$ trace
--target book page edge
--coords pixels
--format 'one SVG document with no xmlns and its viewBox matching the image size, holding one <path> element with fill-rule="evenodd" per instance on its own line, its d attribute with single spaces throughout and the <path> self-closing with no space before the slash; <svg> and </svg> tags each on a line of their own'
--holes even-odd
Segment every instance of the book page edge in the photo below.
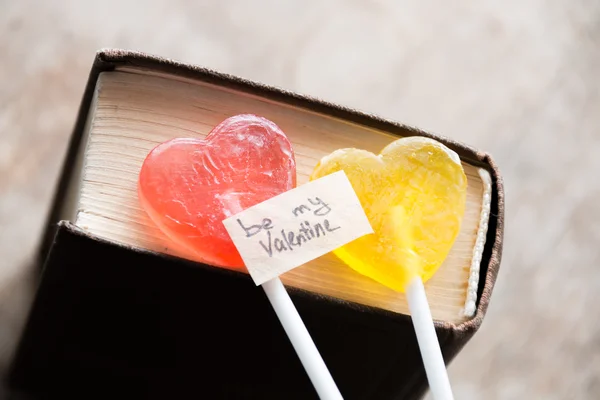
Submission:
<svg viewBox="0 0 600 400">
<path fill-rule="evenodd" d="M 64 203 L 59 214 L 59 220 L 64 220 L 76 224 L 77 216 L 80 206 L 80 194 L 83 181 L 83 176 L 85 165 L 85 157 L 90 137 L 91 129 L 96 112 L 99 90 L 99 78 L 96 82 L 92 98 L 83 130 L 82 137 L 76 157 L 72 166 L 73 171 L 70 177 L 68 186 L 63 199 Z"/>
<path fill-rule="evenodd" d="M 480 168 L 478 171 L 482 181 L 483 187 L 482 205 L 479 225 L 474 248 L 473 249 L 473 255 L 471 263 L 464 312 L 464 316 L 470 318 L 474 316 L 476 311 L 476 306 L 478 298 L 478 293 L 482 255 L 485 248 L 491 206 L 492 184 L 491 175 L 487 170 Z"/>
<path fill-rule="evenodd" d="M 486 170 L 481 168 L 478 172 L 483 186 L 483 200 L 475 245 L 473 249 L 473 256 L 469 271 L 469 276 L 465 304 L 461 314 L 468 319 L 474 316 L 476 310 L 477 296 L 477 291 L 479 283 L 479 274 L 482 255 L 485 244 L 488 225 L 491 191 L 491 182 L 490 173 Z M 79 209 L 79 191 L 83 177 L 85 167 L 84 160 L 95 115 L 98 95 L 100 88 L 100 76 L 95 87 L 92 101 L 86 122 L 84 136 L 74 168 L 78 170 L 72 175 L 68 191 L 69 197 L 76 198 L 76 207 L 70 208 L 67 212 L 69 216 L 68 220 L 76 222 Z M 209 86 L 230 92 L 259 99 L 265 102 L 288 108 L 299 108 L 266 97 L 253 94 L 189 78 L 180 77 L 176 75 L 167 73 L 158 73 L 137 68 L 127 67 L 119 67 L 114 71 L 143 75 L 147 75 L 176 80 L 203 86 Z M 303 108 L 306 111 L 354 125 L 362 127 L 377 133 L 396 138 L 401 136 L 385 131 L 342 119 L 315 111 Z M 474 167 L 468 160 L 463 159 L 463 163 Z M 99 75 L 112 72 L 113 71 L 105 71 Z M 486 194 L 488 199 L 486 204 Z"/>
</svg>

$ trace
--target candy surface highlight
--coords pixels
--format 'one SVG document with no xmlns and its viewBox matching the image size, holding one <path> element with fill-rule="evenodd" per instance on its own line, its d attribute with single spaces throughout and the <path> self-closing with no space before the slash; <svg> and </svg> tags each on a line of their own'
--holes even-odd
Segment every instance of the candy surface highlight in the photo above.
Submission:
<svg viewBox="0 0 600 400">
<path fill-rule="evenodd" d="M 311 179 L 315 179 L 340 170 L 344 170 L 360 200 L 375 233 L 364 236 L 334 251 L 338 257 L 355 270 L 397 291 L 405 291 L 407 285 L 417 275 L 425 282 L 436 272 L 447 256 L 459 232 L 465 208 L 467 179 L 457 154 L 437 141 L 421 137 L 410 137 L 400 139 L 386 146 L 379 155 L 360 149 L 344 149 L 338 150 L 323 158 L 314 169 Z"/>
<path fill-rule="evenodd" d="M 152 150 L 143 163 L 139 177 L 138 193 L 141 204 L 155 224 L 191 258 L 211 264 L 227 267 L 243 267 L 243 262 L 223 224 L 223 220 L 245 209 L 291 189 L 296 186 L 296 165 L 291 143 L 277 125 L 264 118 L 249 114 L 230 117 L 213 129 L 205 139 L 187 138 L 174 139 L 161 144 Z"/>
</svg>

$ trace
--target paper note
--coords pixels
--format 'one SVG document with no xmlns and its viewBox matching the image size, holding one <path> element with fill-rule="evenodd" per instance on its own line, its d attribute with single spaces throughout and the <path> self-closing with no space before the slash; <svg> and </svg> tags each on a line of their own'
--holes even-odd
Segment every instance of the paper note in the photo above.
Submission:
<svg viewBox="0 0 600 400">
<path fill-rule="evenodd" d="M 254 282 L 259 285 L 286 272 L 373 231 L 357 196 L 344 172 L 339 171 L 281 194 L 245 210 L 223 221 L 226 228 L 238 250 Z"/>
</svg>

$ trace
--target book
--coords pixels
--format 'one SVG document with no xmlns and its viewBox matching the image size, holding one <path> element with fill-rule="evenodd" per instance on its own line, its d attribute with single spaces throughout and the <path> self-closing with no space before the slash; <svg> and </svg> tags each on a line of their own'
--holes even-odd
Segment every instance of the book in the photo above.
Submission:
<svg viewBox="0 0 600 400">
<path fill-rule="evenodd" d="M 202 137 L 224 119 L 235 114 L 252 113 L 271 119 L 288 135 L 296 153 L 298 185 L 304 184 L 319 159 L 337 148 L 355 147 L 377 152 L 398 137 L 421 135 L 439 140 L 459 154 L 468 180 L 467 207 L 459 235 L 445 263 L 425 286 L 445 359 L 448 363 L 481 325 L 499 268 L 503 229 L 503 188 L 498 169 L 488 154 L 419 130 L 294 93 L 197 67 L 140 53 L 110 49 L 97 54 L 85 92 L 39 257 L 44 268 L 38 293 L 13 366 L 10 384 L 20 391 L 38 393 L 76 391 L 102 381 L 107 391 L 116 386 L 142 398 L 156 398 L 174 393 L 190 395 L 199 378 L 204 380 L 197 392 L 207 398 L 315 398 L 315 393 L 266 300 L 244 272 L 223 270 L 186 259 L 150 221 L 137 200 L 137 176 L 144 158 L 155 145 L 174 137 Z M 353 271 L 329 253 L 281 276 L 342 392 L 346 399 L 419 398 L 427 385 L 405 297 Z M 246 339 L 265 348 L 263 355 L 243 344 Z M 235 360 L 235 373 L 230 377 L 224 359 Z M 160 364 L 143 352 L 154 348 Z M 151 306 L 160 311 L 153 318 Z M 76 390 L 73 377 L 82 385 Z M 55 372 L 42 373 L 43 366 Z"/>
</svg>

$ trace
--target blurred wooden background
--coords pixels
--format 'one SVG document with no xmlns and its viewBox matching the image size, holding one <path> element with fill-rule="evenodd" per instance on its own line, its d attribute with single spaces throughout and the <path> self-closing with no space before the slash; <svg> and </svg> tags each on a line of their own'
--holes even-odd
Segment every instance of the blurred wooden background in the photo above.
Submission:
<svg viewBox="0 0 600 400">
<path fill-rule="evenodd" d="M 501 271 L 489 312 L 480 331 L 451 365 L 450 373 L 457 399 L 596 399 L 600 397 L 600 137 L 600 2 L 592 0 L 422 1 L 243 1 L 148 0 L 144 2 L 109 0 L 98 2 L 59 0 L 0 0 L 0 369 L 6 364 L 30 298 L 27 266 L 40 233 L 94 53 L 101 47 L 131 48 L 203 65 L 368 111 L 456 139 L 491 152 L 504 173 L 507 196 L 506 243 Z"/>
</svg>

